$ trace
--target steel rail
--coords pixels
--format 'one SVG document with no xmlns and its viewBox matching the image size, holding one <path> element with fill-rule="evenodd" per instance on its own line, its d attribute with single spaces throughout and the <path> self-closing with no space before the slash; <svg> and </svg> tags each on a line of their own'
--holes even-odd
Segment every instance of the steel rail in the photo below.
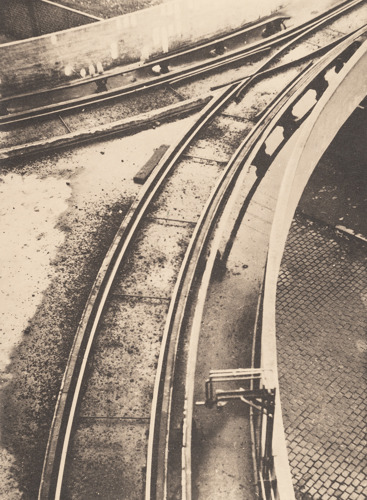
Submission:
<svg viewBox="0 0 367 500">
<path fill-rule="evenodd" d="M 211 60 L 195 65 L 164 75 L 154 78 L 148 82 L 146 81 L 118 88 L 95 95 L 78 98 L 47 106 L 33 109 L 9 115 L 0 116 L 0 126 L 5 126 L 29 120 L 42 118 L 53 115 L 57 112 L 64 111 L 71 111 L 84 106 L 101 104 L 140 91 L 144 91 L 155 88 L 168 83 L 172 84 L 199 75 L 216 68 L 226 66 L 242 59 L 253 56 L 270 49 L 270 48 L 310 29 L 314 26 L 318 27 L 320 22 L 326 22 L 342 14 L 365 0 L 348 0 L 347 2 L 343 2 L 315 18 L 296 27 L 285 30 L 266 39 L 249 45 L 245 48 L 216 58 L 215 61 Z"/>
<path fill-rule="evenodd" d="M 314 66 L 307 70 L 293 86 L 271 107 L 254 128 L 251 137 L 246 138 L 235 154 L 236 158 L 236 168 L 241 169 L 245 172 L 254 159 L 260 148 L 276 125 L 290 108 L 296 103 L 310 83 L 324 70 L 338 58 L 365 30 L 361 31 L 335 50 Z M 215 261 L 220 239 L 219 235 L 210 249 L 210 255 L 204 266 L 204 277 L 197 293 L 200 299 L 195 309 L 190 336 L 190 342 L 186 374 L 186 387 L 184 419 L 183 426 L 183 457 L 182 474 L 183 500 L 191 500 L 191 450 L 194 389 L 194 377 L 198 342 L 206 295 Z M 259 177 L 251 187 L 250 185 L 244 204 L 245 208 L 249 203 L 261 181 Z M 228 198 L 229 192 L 224 195 L 224 199 Z M 236 178 L 240 174 L 236 171 Z"/>
<path fill-rule="evenodd" d="M 258 69 L 258 73 L 265 70 L 265 68 L 280 55 L 289 48 L 295 43 L 299 41 L 303 38 L 316 30 L 321 27 L 332 19 L 339 16 L 343 14 L 348 10 L 359 3 L 364 2 L 366 0 L 357 1 L 343 6 L 318 20 L 300 33 L 296 37 L 292 39 L 279 49 L 267 60 Z M 248 82 L 243 82 L 240 86 L 237 92 L 237 97 L 238 99 L 246 87 Z M 255 73 L 254 77 L 250 77 L 249 80 L 250 82 L 252 78 L 257 78 Z"/>
<path fill-rule="evenodd" d="M 119 67 L 115 69 L 107 71 L 94 77 L 85 78 L 59 85 L 50 89 L 48 88 L 31 91 L 0 98 L 0 104 L 12 101 L 20 98 L 37 96 L 55 91 L 66 90 L 70 88 L 82 86 L 91 84 L 105 78 L 111 78 L 143 69 L 149 68 L 157 64 L 168 62 L 172 59 L 189 55 L 204 49 L 210 48 L 220 43 L 228 42 L 232 39 L 248 34 L 252 31 L 258 30 L 275 21 L 284 21 L 291 18 L 287 16 L 275 15 L 261 21 L 249 23 L 240 28 L 234 30 L 228 34 L 202 42 L 192 47 L 170 51 L 167 56 L 152 57 L 148 60 L 143 62 L 133 63 L 124 67 Z M 271 39 L 275 34 L 267 39 Z"/>
<path fill-rule="evenodd" d="M 162 108 L 160 112 L 145 113 L 136 117 L 116 121 L 111 124 L 87 129 L 83 129 L 77 132 L 71 132 L 66 135 L 58 136 L 52 139 L 37 141 L 7 148 L 0 149 L 0 162 L 9 160 L 20 156 L 24 157 L 37 154 L 42 151 L 51 150 L 83 143 L 93 140 L 139 129 L 157 120 L 161 121 L 176 116 L 202 109 L 213 97 L 212 92 L 205 97 L 197 99 L 187 99 L 179 105 L 172 105 Z M 255 77 L 268 77 L 275 73 L 298 65 L 301 63 L 320 55 L 334 47 L 351 35 L 344 35 L 340 38 L 295 60 L 290 61 L 247 76 L 246 78 Z M 232 83 L 228 83 L 211 88 L 211 91 L 217 90 L 228 86 Z M 261 116 L 261 112 L 254 118 L 257 119 Z"/>
<path fill-rule="evenodd" d="M 76 110 L 82 107 L 107 103 L 123 96 L 127 96 L 172 83 L 180 74 L 180 78 L 189 79 L 191 75 L 196 76 L 198 65 L 195 65 L 195 70 L 188 68 L 153 78 L 149 81 L 145 81 L 133 84 L 109 91 L 63 102 L 52 104 L 45 107 L 36 108 L 13 114 L 0 116 L 0 126 L 2 127 L 30 120 L 43 118 L 55 115 L 56 113 Z M 231 58 L 228 55 L 222 56 L 222 64 L 218 64 L 219 57 L 214 60 L 212 59 L 199 64 L 201 67 L 200 74 L 212 69 L 213 67 L 225 66 L 232 63 L 232 59 L 236 61 L 240 58 Z M 253 56 L 264 51 L 264 47 L 251 51 L 247 52 L 240 57 L 241 59 Z"/>
<path fill-rule="evenodd" d="M 212 92 L 203 98 L 195 99 L 187 99 L 179 105 L 173 105 L 162 108 L 157 112 L 147 113 L 130 118 L 116 121 L 104 126 L 94 127 L 90 129 L 83 129 L 77 132 L 70 132 L 66 135 L 58 136 L 51 139 L 37 141 L 7 148 L 0 149 L 0 162 L 9 160 L 12 158 L 30 156 L 46 150 L 55 150 L 64 147 L 84 143 L 93 140 L 133 131 L 143 127 L 158 120 L 160 121 L 201 109 L 214 97 Z M 349 36 L 348 34 L 319 49 L 300 57 L 299 59 L 293 60 L 250 75 L 247 77 L 268 77 L 275 73 L 298 65 L 301 63 L 320 55 L 334 47 Z M 229 86 L 231 82 L 211 88 L 211 92 Z M 257 119 L 261 116 L 261 112 L 254 118 Z"/>
<path fill-rule="evenodd" d="M 135 234 L 137 228 L 154 196 L 188 145 L 198 133 L 206 123 L 208 123 L 232 93 L 227 89 L 222 92 L 204 108 L 195 124 L 189 128 L 182 139 L 168 150 L 155 170 L 155 175 L 151 176 L 150 181 L 143 189 L 125 217 L 103 262 L 91 291 L 77 330 L 62 382 L 50 431 L 45 457 L 39 492 L 38 500 L 60 499 L 67 455 L 79 397 L 85 373 L 88 358 L 96 332 L 112 283 L 123 258 L 126 254 Z"/>
</svg>

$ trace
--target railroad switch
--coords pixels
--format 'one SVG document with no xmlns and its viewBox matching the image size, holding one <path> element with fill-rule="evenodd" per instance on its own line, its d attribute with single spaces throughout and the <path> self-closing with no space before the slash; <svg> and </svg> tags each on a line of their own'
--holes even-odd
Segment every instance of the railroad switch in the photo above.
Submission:
<svg viewBox="0 0 367 500">
<path fill-rule="evenodd" d="M 196 402 L 196 405 L 203 405 L 209 408 L 216 406 L 219 410 L 231 400 L 240 400 L 257 411 L 253 413 L 252 418 L 255 460 L 258 492 L 261 500 L 275 499 L 276 481 L 274 474 L 274 463 L 272 449 L 274 422 L 275 398 L 275 389 L 269 389 L 264 386 L 265 376 L 264 370 L 258 369 L 236 369 L 234 370 L 211 370 L 208 378 L 205 383 L 205 402 Z M 227 389 L 216 388 L 216 384 L 226 385 Z"/>
<path fill-rule="evenodd" d="M 211 370 L 209 376 L 205 383 L 205 402 L 196 402 L 196 405 L 204 405 L 209 408 L 216 406 L 220 408 L 227 404 L 230 400 L 239 400 L 260 411 L 271 417 L 274 415 L 275 393 L 275 389 L 266 389 L 264 386 L 260 389 L 260 384 L 263 378 L 264 371 L 260 369 L 238 369 L 230 370 Z M 240 387 L 224 389 L 214 387 L 219 383 L 240 386 Z"/>
</svg>

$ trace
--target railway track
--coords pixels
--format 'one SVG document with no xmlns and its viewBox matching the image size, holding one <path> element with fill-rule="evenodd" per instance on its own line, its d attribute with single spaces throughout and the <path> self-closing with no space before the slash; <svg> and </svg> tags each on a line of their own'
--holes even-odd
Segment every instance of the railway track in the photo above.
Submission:
<svg viewBox="0 0 367 500">
<path fill-rule="evenodd" d="M 67 102 L 52 104 L 38 108 L 0 117 L 0 133 L 6 146 L 0 150 L 0 158 L 5 159 L 81 142 L 115 133 L 128 133 L 137 128 L 170 118 L 180 113 L 188 113 L 202 108 L 212 97 L 218 87 L 227 85 L 231 80 L 246 79 L 259 72 L 265 60 L 270 72 L 277 64 L 277 53 L 282 54 L 283 63 L 295 64 L 295 60 L 305 58 L 311 60 L 343 39 L 349 32 L 363 24 L 363 0 L 355 0 L 351 2 L 344 2 L 326 13 L 300 26 L 281 31 L 267 39 L 252 43 L 239 51 L 231 51 L 194 67 L 179 69 L 152 79 L 150 74 L 147 80 L 146 70 L 140 69 L 145 75 L 142 81 L 119 88 Z M 323 28 L 324 39 L 320 39 L 320 28 Z M 288 51 L 287 57 L 283 54 Z"/>
<path fill-rule="evenodd" d="M 284 134 L 280 147 L 275 148 L 272 154 L 267 155 L 267 164 L 264 169 L 262 152 L 277 127 L 283 127 L 290 119 L 290 110 L 295 110 L 308 92 L 317 88 L 320 75 L 330 70 L 330 64 L 339 61 L 342 53 L 346 63 L 365 37 L 365 31 L 362 38 L 351 45 L 349 41 L 344 47 L 325 58 L 311 68 L 287 89 L 267 111 L 231 159 L 231 174 L 238 184 L 234 199 L 227 193 L 221 196 L 227 203 L 226 213 L 218 223 L 218 217 L 214 218 L 218 227 L 216 235 L 210 235 L 212 240 L 209 251 L 205 246 L 205 253 L 209 256 L 206 261 L 194 270 L 191 276 L 192 283 L 196 279 L 196 296 L 191 298 L 194 305 L 188 314 L 186 309 L 183 314 L 188 325 L 183 328 L 182 336 L 186 336 L 176 361 L 180 368 L 176 385 L 171 380 L 173 375 L 169 376 L 172 391 L 166 391 L 172 401 L 169 425 L 162 431 L 161 436 L 164 444 L 157 453 L 159 463 L 158 470 L 165 470 L 165 477 L 157 498 L 174 497 L 174 491 L 183 486 L 183 498 L 192 498 L 192 472 L 191 468 L 192 456 L 193 416 L 200 425 L 200 413 L 194 410 L 194 395 L 200 393 L 203 398 L 203 387 L 198 391 L 194 376 L 198 354 L 199 338 L 206 323 L 203 319 L 206 302 L 205 298 L 212 279 L 223 271 L 241 222 L 246 217 L 246 238 L 248 255 L 244 260 L 256 269 L 257 275 L 247 279 L 253 282 L 242 290 L 244 302 L 250 296 L 258 296 L 258 301 L 246 308 L 246 315 L 253 318 L 253 323 L 245 326 L 253 332 L 252 345 L 256 345 L 256 336 L 261 330 L 261 319 L 258 313 L 261 308 L 262 298 L 261 290 L 266 266 L 267 249 L 263 241 L 264 235 L 269 234 L 271 216 L 275 208 L 276 198 L 271 196 L 273 188 L 277 183 L 273 177 L 265 183 L 266 187 L 261 186 L 263 177 L 281 150 L 309 115 L 309 110 L 300 118 L 296 126 L 290 126 L 291 134 Z M 262 458 L 259 462 L 257 482 L 263 498 L 272 498 L 269 485 L 273 479 L 267 478 L 261 468 Z M 198 498 L 215 497 L 216 482 L 209 493 L 205 489 Z M 177 431 L 182 415 L 181 447 L 177 446 Z M 206 457 L 216 454 L 210 442 L 206 447 L 211 449 L 211 453 L 200 452 Z M 279 498 L 291 498 L 290 492 L 282 490 Z M 205 363 L 205 358 L 211 355 L 204 349 L 200 360 Z M 196 484 L 202 488 L 200 478 L 195 468 Z M 228 229 L 228 220 L 234 219 L 232 231 Z M 199 379 L 202 386 L 205 379 L 201 369 Z M 221 334 L 225 338 L 227 325 L 223 325 Z M 260 353 L 254 350 L 252 363 Z M 211 464 L 214 479 L 216 462 Z M 257 176 L 250 170 L 257 165 Z M 185 391 L 181 388 L 186 373 Z M 218 364 L 212 355 L 211 363 Z M 260 210 L 261 215 L 255 214 L 255 209 Z M 251 255 L 256 256 L 254 262 L 251 261 Z M 278 450 L 274 450 L 275 454 L 281 455 Z M 206 474 L 210 467 L 204 467 Z M 222 358 L 219 363 L 227 363 Z M 210 426 L 205 430 L 210 434 Z M 218 445 L 218 454 L 222 451 Z M 255 366 L 249 366 L 249 371 Z M 181 319 L 181 325 L 185 322 Z"/>
<path fill-rule="evenodd" d="M 275 26 L 278 32 L 287 18 L 283 16 L 275 16 L 266 21 L 262 21 L 210 42 L 203 43 L 187 49 L 170 53 L 169 57 L 159 58 L 149 62 L 135 64 L 98 76 L 80 80 L 51 89 L 44 89 L 7 97 L 0 99 L 4 112 L 7 116 L 1 117 L 1 123 L 13 123 L 29 118 L 37 118 L 55 113 L 61 110 L 75 109 L 86 106 L 95 102 L 100 102 L 144 89 L 151 86 L 156 87 L 170 81 L 172 77 L 169 73 L 173 71 L 173 77 L 187 78 L 195 71 L 204 71 L 213 66 L 224 64 L 233 58 L 246 57 L 254 51 L 262 49 L 265 44 L 261 42 L 262 38 L 262 32 L 270 26 Z M 165 72 L 160 75 L 155 74 L 151 69 L 155 67 L 160 68 L 162 64 Z M 96 92 L 96 86 L 101 80 L 106 88 L 102 91 Z M 228 51 L 227 55 L 216 53 Z M 107 82 L 110 88 L 107 90 Z"/>
<path fill-rule="evenodd" d="M 247 206 L 275 156 L 306 118 L 329 84 L 324 75 L 329 77 L 338 72 L 362 43 L 366 31 L 362 29 L 340 41 L 325 57 L 318 51 L 311 66 L 306 58 L 296 64 L 281 65 L 289 58 L 290 41 L 270 55 L 258 68 L 263 74 L 227 86 L 207 104 L 193 128 L 187 131 L 182 141 L 169 149 L 125 218 L 99 273 L 78 328 L 60 392 L 45 459 L 39 498 L 140 498 L 145 486 L 146 498 L 174 498 L 183 484 L 182 498 L 191 498 L 191 443 L 193 403 L 192 370 L 195 364 L 195 334 L 184 339 L 182 329 L 189 321 L 187 317 L 188 306 L 197 303 L 189 298 L 193 286 L 200 281 L 200 270 L 214 226 L 238 177 L 251 170 L 243 197 Z M 183 443 L 177 449 L 177 428 L 183 417 Z M 182 393 L 183 372 L 175 370 L 177 365 L 186 367 L 187 379 Z M 283 68 L 267 73 L 262 70 L 273 63 Z M 97 449 L 104 449 L 108 458 L 96 455 Z M 215 265 L 215 250 L 210 251 L 211 266 Z M 227 242 L 234 242 L 232 233 Z M 264 95 L 270 85 L 272 90 Z"/>
</svg>

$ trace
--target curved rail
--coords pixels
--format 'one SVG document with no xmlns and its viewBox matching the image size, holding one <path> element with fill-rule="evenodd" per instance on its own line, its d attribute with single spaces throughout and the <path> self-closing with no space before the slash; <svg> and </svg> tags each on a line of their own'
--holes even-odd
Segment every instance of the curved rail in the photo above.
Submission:
<svg viewBox="0 0 367 500">
<path fill-rule="evenodd" d="M 246 172 L 258 153 L 262 145 L 276 125 L 288 111 L 292 107 L 297 103 L 307 88 L 318 76 L 322 72 L 337 60 L 354 42 L 364 31 L 362 30 L 353 37 L 314 67 L 309 69 L 277 103 L 262 117 L 258 130 L 254 130 L 251 138 L 243 143 L 236 153 L 237 159 L 237 167 Z M 185 410 L 183 428 L 183 459 L 182 470 L 183 498 L 187 500 L 191 499 L 191 455 L 192 421 L 194 402 L 194 378 L 197 348 L 200 330 L 200 326 L 205 302 L 205 298 L 216 257 L 221 235 L 219 229 L 219 235 L 217 235 L 210 249 L 210 256 L 205 266 L 205 273 L 202 279 L 202 283 L 198 292 L 199 299 L 192 321 L 193 326 L 190 333 L 190 347 L 186 381 Z M 279 498 L 290 500 L 293 494 L 292 482 L 290 476 L 286 474 L 284 467 L 286 459 L 282 461 L 283 470 L 276 468 L 276 477 L 280 478 L 277 494 Z M 274 452 L 278 459 L 286 457 L 285 440 L 281 443 L 277 442 Z M 245 203 L 246 207 L 261 181 L 262 176 L 253 185 L 248 185 L 248 192 Z M 261 366 L 268 371 L 270 363 L 266 363 Z M 225 230 L 225 221 L 221 231 Z M 242 181 L 238 184 L 243 188 Z M 275 232 L 273 237 L 278 238 Z M 302 118 L 308 118 L 308 114 Z M 279 220 L 283 220 L 280 215 Z"/>
<path fill-rule="evenodd" d="M 173 58 L 191 55 L 196 52 L 214 47 L 218 44 L 228 42 L 235 38 L 247 35 L 253 31 L 264 28 L 275 21 L 280 23 L 290 17 L 285 16 L 273 16 L 260 21 L 247 24 L 240 28 L 234 30 L 226 35 L 212 38 L 204 42 L 200 42 L 194 46 L 187 46 L 183 49 L 172 50 L 165 56 L 153 57 L 143 62 L 135 63 L 130 64 L 124 67 L 119 67 L 115 69 L 106 71 L 102 74 L 92 77 L 85 78 L 59 85 L 51 89 L 47 88 L 23 93 L 1 98 L 0 103 L 8 102 L 20 98 L 29 97 L 33 97 L 55 91 L 64 90 L 71 88 L 84 86 L 108 78 L 112 78 L 120 75 L 129 73 L 146 68 L 150 68 L 154 65 L 162 63 L 169 63 Z"/>
<path fill-rule="evenodd" d="M 5 126 L 33 119 L 51 116 L 61 111 L 70 111 L 94 104 L 108 103 L 112 100 L 138 92 L 185 80 L 192 77 L 201 75 L 210 70 L 225 66 L 270 50 L 274 47 L 288 40 L 296 40 L 303 35 L 308 34 L 325 23 L 341 15 L 365 0 L 347 0 L 299 26 L 285 30 L 266 39 L 250 44 L 244 48 L 218 57 L 214 60 L 205 61 L 152 79 L 96 94 L 70 100 L 9 115 L 0 116 L 0 125 Z M 153 63 L 157 64 L 173 58 L 171 56 Z M 0 101 L 3 106 L 7 102 L 5 98 Z"/>
<path fill-rule="evenodd" d="M 177 116 L 186 113 L 203 108 L 206 102 L 212 98 L 213 94 L 212 92 L 204 98 L 200 98 L 188 99 L 163 108 L 140 115 L 127 118 L 110 123 L 86 129 L 79 130 L 47 139 L 41 139 L 12 146 L 0 150 L 0 161 L 6 161 L 12 158 L 21 156 L 32 155 L 47 150 L 53 150 L 63 147 L 81 143 L 95 139 L 129 131 L 144 127 L 156 120 L 166 120 L 173 116 Z M 324 46 L 306 54 L 295 60 L 284 63 L 280 62 L 275 64 L 270 63 L 274 58 L 278 57 L 291 45 L 286 45 L 278 51 L 263 62 L 255 73 L 245 76 L 238 80 L 211 87 L 211 92 L 239 81 L 244 81 L 244 86 L 248 85 L 255 78 L 268 76 L 277 71 L 291 67 L 305 61 L 318 57 L 345 39 L 349 35 L 344 35 Z M 299 44 L 302 37 L 298 38 Z"/>
<path fill-rule="evenodd" d="M 93 104 L 101 104 L 123 96 L 168 84 L 178 78 L 185 80 L 199 73 L 202 74 L 206 72 L 258 54 L 269 49 L 269 44 L 273 45 L 282 41 L 283 37 L 278 35 L 274 35 L 268 38 L 249 44 L 242 48 L 232 51 L 228 54 L 218 55 L 215 59 L 211 57 L 203 62 L 188 65 L 184 68 L 178 69 L 156 77 L 152 75 L 150 79 L 111 89 L 97 94 L 93 94 L 18 112 L 6 114 L 0 117 L 0 125 L 4 126 L 25 121 L 26 120 L 50 116 L 61 111 L 70 111 Z M 194 52 L 222 44 L 232 37 L 227 35 L 209 43 L 201 44 L 194 48 L 175 53 L 163 58 L 130 67 L 118 73 L 109 76 L 106 74 L 78 83 L 83 85 L 120 75 L 143 70 L 162 63 L 168 64 L 172 59 L 187 56 Z M 47 94 L 64 89 L 69 87 L 63 86 L 54 89 L 8 97 L 0 99 L 0 106 L 5 107 L 7 103 L 12 102 L 26 97 L 33 98 L 38 95 Z M 284 16 L 276 16 L 266 22 L 262 22 L 233 35 L 238 36 L 252 30 L 256 30 L 274 22 L 288 19 Z"/>
<path fill-rule="evenodd" d="M 262 364 L 272 376 L 268 382 L 274 386 L 278 387 L 278 382 L 276 352 L 276 333 L 275 312 L 277 281 L 282 257 L 288 233 L 298 202 L 311 175 L 323 154 L 339 130 L 355 109 L 367 94 L 367 80 L 362 76 L 367 74 L 367 42 L 365 42 L 345 65 L 340 74 L 325 92 L 315 107 L 308 120 L 304 125 L 298 136 L 290 146 L 287 161 L 273 166 L 279 170 L 279 193 L 269 240 L 269 249 L 264 280 L 264 298 L 262 320 L 264 334 L 262 340 L 261 350 L 262 354 Z M 274 425 L 276 437 L 283 432 L 281 412 L 281 404 L 278 389 L 275 407 Z M 284 466 L 281 456 L 274 455 L 274 467 L 277 477 Z"/>
<path fill-rule="evenodd" d="M 227 89 L 205 107 L 196 123 L 188 130 L 182 140 L 168 150 L 157 167 L 149 183 L 144 187 L 139 196 L 130 209 L 117 233 L 101 267 L 90 294 L 79 325 L 71 351 L 59 394 L 46 451 L 39 493 L 39 500 L 45 500 L 51 498 L 60 499 L 65 466 L 73 424 L 88 358 L 99 321 L 111 287 L 118 268 L 127 251 L 136 230 L 150 202 L 164 180 L 169 174 L 175 163 L 192 139 L 213 116 L 222 105 L 233 93 L 233 89 Z"/>
<path fill-rule="evenodd" d="M 352 2 L 337 8 L 330 13 L 329 12 L 320 18 L 317 18 L 313 23 L 306 27 L 303 31 L 299 33 L 276 52 L 266 61 L 258 68 L 258 72 L 264 71 L 266 67 L 270 65 L 272 61 L 277 59 L 278 56 L 292 46 L 292 45 L 321 27 L 332 19 L 339 16 L 344 14 L 348 10 L 359 3 L 361 3 L 358 0 L 357 3 Z M 238 99 L 244 90 L 246 88 L 247 82 L 243 82 L 240 86 L 236 96 Z"/>
<path fill-rule="evenodd" d="M 173 292 L 167 317 L 161 348 L 156 377 L 151 414 L 151 421 L 149 435 L 145 499 L 167 499 L 167 476 L 170 416 L 172 404 L 173 381 L 181 329 L 189 300 L 189 294 L 203 250 L 215 220 L 214 216 L 220 208 L 223 198 L 223 189 L 227 182 L 232 165 L 232 159 L 224 170 L 203 209 L 187 248 Z M 237 86 L 232 86 L 226 100 L 232 99 L 237 90 Z M 224 106 L 225 102 L 220 105 Z"/>
<path fill-rule="evenodd" d="M 90 295 L 78 328 L 65 373 L 59 395 L 46 452 L 40 487 L 39 499 L 60 498 L 62 489 L 62 483 L 74 417 L 88 358 L 101 314 L 115 275 L 133 237 L 134 231 L 137 227 L 150 201 L 181 154 L 200 129 L 213 117 L 220 107 L 234 95 L 238 86 L 233 86 L 223 92 L 203 110 L 198 121 L 185 135 L 178 145 L 170 149 L 162 160 L 160 167 L 151 181 L 144 189 L 139 198 L 130 209 L 120 228 L 100 270 Z"/>
</svg>

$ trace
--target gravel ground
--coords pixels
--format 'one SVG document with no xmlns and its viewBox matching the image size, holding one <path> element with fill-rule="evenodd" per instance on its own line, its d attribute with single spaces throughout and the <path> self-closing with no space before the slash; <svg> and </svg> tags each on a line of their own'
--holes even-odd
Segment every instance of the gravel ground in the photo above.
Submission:
<svg viewBox="0 0 367 500">
<path fill-rule="evenodd" d="M 0 498 L 35 498 L 46 440 L 54 405 L 71 342 L 86 299 L 100 264 L 119 224 L 139 189 L 132 178 L 163 140 L 169 144 L 191 118 L 133 136 L 101 143 L 23 163 L 1 172 L 1 230 L 6 246 L 2 248 L 1 265 L 4 270 L 0 283 L 2 328 L 0 334 L 2 355 L 1 362 L 1 419 L 2 435 L 0 467 Z"/>
<path fill-rule="evenodd" d="M 11 38 L 10 36 L 3 33 L 0 33 L 0 44 L 9 43 L 15 40 L 12 36 Z"/>
<path fill-rule="evenodd" d="M 65 121 L 72 131 L 77 131 L 84 128 L 89 128 L 114 122 L 123 119 L 135 117 L 141 114 L 149 112 L 178 102 L 178 98 L 174 95 L 162 87 L 161 89 L 154 89 L 146 93 L 142 93 L 137 97 L 128 97 L 121 102 L 117 101 L 85 109 L 82 113 L 71 113 L 65 117 Z"/>
</svg>

